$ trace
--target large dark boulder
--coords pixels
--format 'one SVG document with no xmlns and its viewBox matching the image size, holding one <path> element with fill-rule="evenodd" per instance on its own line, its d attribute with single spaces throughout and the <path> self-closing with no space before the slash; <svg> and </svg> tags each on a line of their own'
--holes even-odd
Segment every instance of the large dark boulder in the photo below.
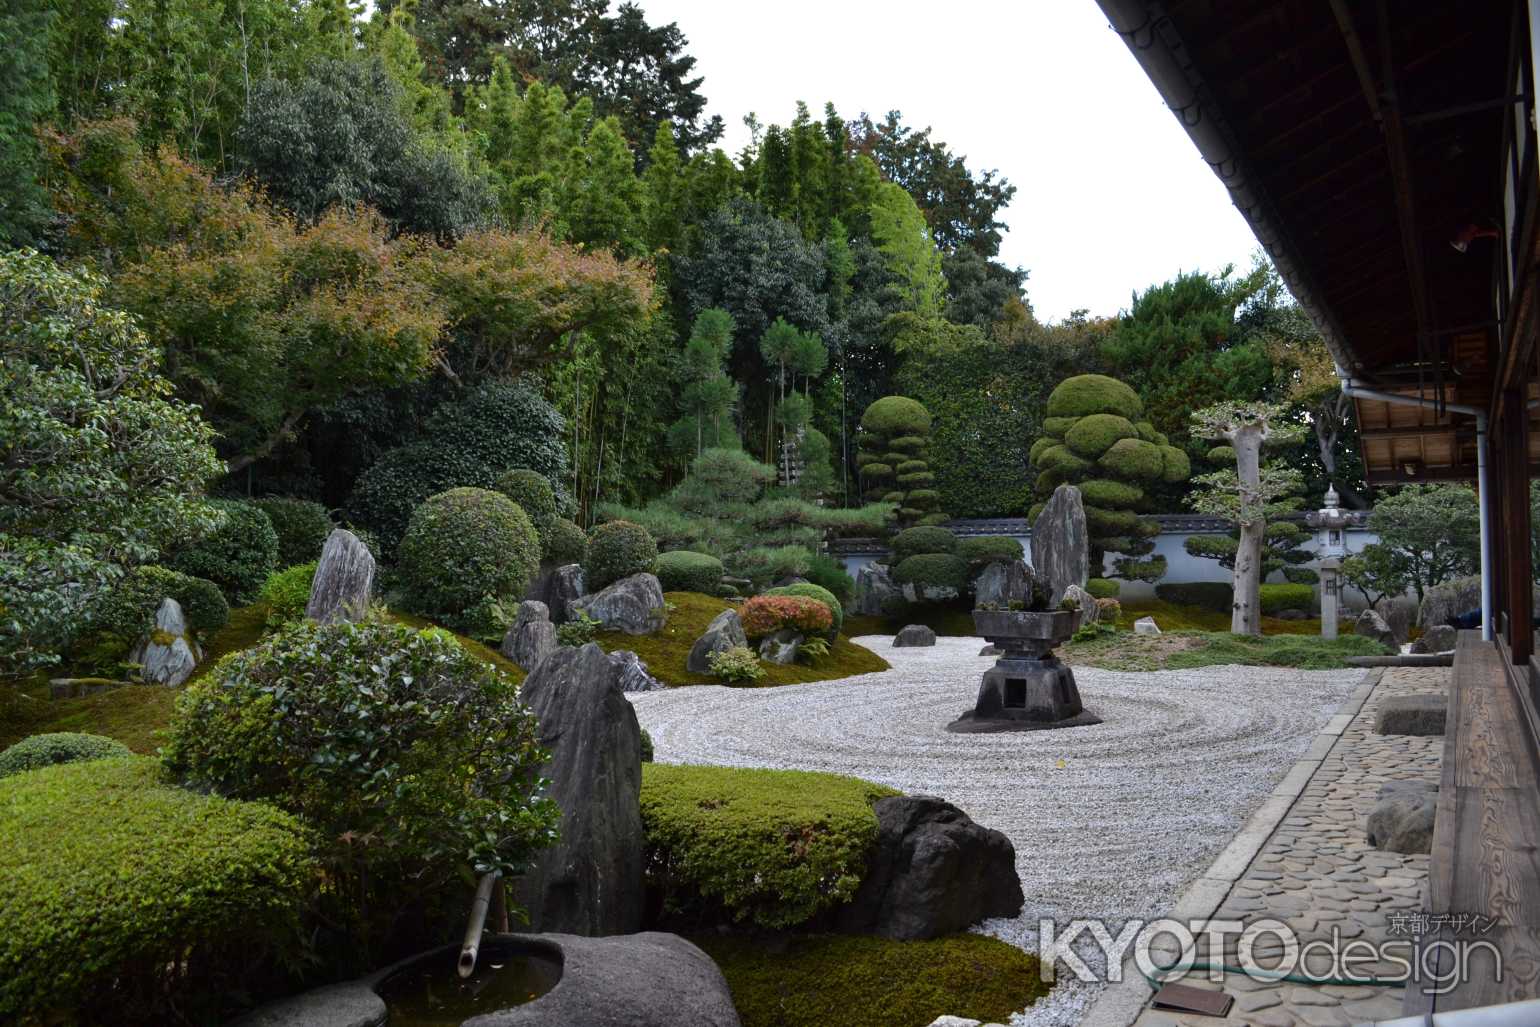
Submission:
<svg viewBox="0 0 1540 1027">
<path fill-rule="evenodd" d="M 585 577 L 582 565 L 574 563 L 558 566 L 540 577 L 541 595 L 530 596 L 546 603 L 553 623 L 560 624 L 569 620 L 568 611 L 571 602 L 582 597 L 585 591 Z"/>
<path fill-rule="evenodd" d="M 537 854 L 532 868 L 515 883 L 516 899 L 528 912 L 531 931 L 558 931 L 595 936 L 635 932 L 642 916 L 642 824 L 640 811 L 641 755 L 640 729 L 633 709 L 622 690 L 622 668 L 592 642 L 579 648 L 559 647 L 544 658 L 524 682 L 520 696 L 539 718 L 541 744 L 553 754 L 541 773 L 551 781 L 548 794 L 562 810 L 559 842 Z"/>
<path fill-rule="evenodd" d="M 1418 781 L 1393 781 L 1381 786 L 1379 799 L 1368 816 L 1366 826 L 1367 841 L 1376 849 L 1406 854 L 1425 854 L 1430 852 L 1436 812 L 1437 786 Z"/>
<path fill-rule="evenodd" d="M 1453 651 L 1457 644 L 1457 629 L 1448 625 L 1438 625 L 1426 629 L 1423 633 L 1412 645 L 1411 652 L 1421 654 L 1433 654 Z"/>
<path fill-rule="evenodd" d="M 368 612 L 376 564 L 366 545 L 350 531 L 339 528 L 332 531 L 325 543 L 312 582 L 311 592 L 306 609 L 306 616 L 323 624 L 345 621 L 359 622 Z"/>
<path fill-rule="evenodd" d="M 1051 603 L 1057 604 L 1070 584 L 1084 586 L 1091 575 L 1088 529 L 1080 489 L 1071 485 L 1059 485 L 1034 522 L 1030 539 L 1031 564 L 1038 577 L 1046 580 L 1051 592 Z"/>
<path fill-rule="evenodd" d="M 1442 693 L 1413 693 L 1388 697 L 1382 702 L 1378 710 L 1375 729 L 1376 733 L 1388 735 L 1433 736 L 1445 734 L 1448 697 Z"/>
<path fill-rule="evenodd" d="M 1355 623 L 1355 634 L 1372 639 L 1390 648 L 1399 647 L 1396 635 L 1380 613 L 1370 607 L 1361 613 Z"/>
<path fill-rule="evenodd" d="M 869 868 L 853 900 L 836 913 L 837 925 L 844 931 L 875 934 L 899 940 L 932 938 L 960 931 L 985 918 L 1016 916 L 1025 900 L 1015 866 L 1014 846 L 1003 833 L 979 826 L 957 807 L 938 798 L 923 796 L 898 796 L 881 799 L 874 805 L 880 829 Z"/>
<path fill-rule="evenodd" d="M 1005 609 L 1013 601 L 1028 603 L 1032 597 L 1034 574 L 1032 568 L 1022 559 L 1011 561 L 997 561 L 986 566 L 975 581 L 975 605 L 979 607 L 992 606 Z"/>
<path fill-rule="evenodd" d="M 514 663 L 527 671 L 533 670 L 544 657 L 557 647 L 556 629 L 549 616 L 549 611 L 545 603 L 535 600 L 525 600 L 519 604 L 514 622 L 508 630 L 501 644 L 501 653 Z"/>
<path fill-rule="evenodd" d="M 748 643 L 739 615 L 735 610 L 727 609 L 718 614 L 711 622 L 706 630 L 695 642 L 687 658 L 687 671 L 698 674 L 711 674 L 710 661 L 711 655 L 736 647 L 746 647 Z"/>
<path fill-rule="evenodd" d="M 609 653 L 609 659 L 620 669 L 620 683 L 622 691 L 627 693 L 660 690 L 667 687 L 664 683 L 652 676 L 646 664 L 633 650 L 618 650 Z"/>
<path fill-rule="evenodd" d="M 856 614 L 866 616 L 882 616 L 886 614 L 885 604 L 902 600 L 902 590 L 893 582 L 889 568 L 885 565 L 873 563 L 859 568 L 855 576 L 854 599 L 851 609 Z"/>
<path fill-rule="evenodd" d="M 615 630 L 634 635 L 652 634 L 660 630 L 666 622 L 666 606 L 661 585 L 655 575 L 644 572 L 620 579 L 599 592 L 568 602 L 569 619 L 574 619 L 579 612 L 601 623 L 604 630 Z"/>
<path fill-rule="evenodd" d="M 901 629 L 895 636 L 892 645 L 896 647 L 932 647 L 936 645 L 936 635 L 933 629 L 927 626 L 918 624 L 910 624 Z"/>
</svg>

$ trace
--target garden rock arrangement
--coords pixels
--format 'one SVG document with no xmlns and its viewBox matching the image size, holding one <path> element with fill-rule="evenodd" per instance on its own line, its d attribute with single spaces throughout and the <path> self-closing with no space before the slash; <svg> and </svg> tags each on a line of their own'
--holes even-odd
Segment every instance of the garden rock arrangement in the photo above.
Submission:
<svg viewBox="0 0 1540 1027">
<path fill-rule="evenodd" d="M 748 643 L 739 615 L 735 610 L 729 609 L 721 612 L 710 623 L 707 629 L 694 643 L 686 661 L 687 670 L 699 674 L 711 674 L 710 659 L 714 654 L 738 647 L 746 647 Z"/>
<path fill-rule="evenodd" d="M 536 600 L 525 600 L 519 604 L 515 619 L 502 641 L 500 651 L 511 661 L 527 671 L 533 670 L 546 655 L 557 647 L 556 626 L 551 622 L 546 604 Z"/>
<path fill-rule="evenodd" d="M 882 564 L 872 563 L 859 568 L 855 576 L 853 612 L 866 616 L 881 616 L 885 614 L 885 605 L 902 597 L 902 592 L 892 579 L 889 568 Z"/>
<path fill-rule="evenodd" d="M 1023 559 L 1009 562 L 999 561 L 987 565 L 976 579 L 974 589 L 976 606 L 1006 605 L 1012 598 L 1030 594 L 1034 580 L 1033 570 Z"/>
<path fill-rule="evenodd" d="M 148 684 L 156 684 L 174 687 L 182 685 L 192 674 L 201 656 L 195 642 L 191 641 L 185 617 L 179 602 L 169 597 L 163 600 L 157 610 L 152 634 L 141 642 L 130 655 L 129 662 L 140 664 L 142 680 Z"/>
<path fill-rule="evenodd" d="M 652 634 L 662 629 L 667 618 L 662 588 L 656 576 L 650 573 L 639 573 L 620 579 L 599 592 L 570 601 L 568 605 L 569 618 L 580 613 L 600 623 L 604 629 L 635 635 Z"/>
<path fill-rule="evenodd" d="M 898 796 L 879 799 L 874 806 L 879 826 L 875 850 L 866 876 L 852 901 L 838 912 L 840 930 L 875 934 L 901 940 L 932 938 L 962 930 L 987 917 L 1013 917 L 1021 911 L 1024 899 L 1015 867 L 1016 850 L 1005 834 L 979 826 L 955 805 L 930 796 Z"/>
<path fill-rule="evenodd" d="M 894 636 L 893 647 L 918 647 L 935 646 L 937 637 L 936 633 L 930 628 L 924 625 L 912 624 L 904 627 Z"/>
<path fill-rule="evenodd" d="M 305 612 L 307 617 L 324 624 L 342 620 L 355 622 L 362 619 L 368 610 L 375 570 L 374 558 L 362 541 L 350 531 L 338 528 L 332 531 L 326 540 L 312 582 L 311 591 Z"/>
<path fill-rule="evenodd" d="M 799 649 L 804 639 L 802 634 L 792 629 L 783 628 L 766 637 L 761 641 L 758 651 L 759 658 L 766 662 L 778 665 L 790 665 L 796 661 Z"/>
<path fill-rule="evenodd" d="M 1442 693 L 1413 693 L 1387 698 L 1380 706 L 1375 727 L 1376 733 L 1388 735 L 1432 736 L 1444 734 L 1449 697 Z"/>
<path fill-rule="evenodd" d="M 1095 597 L 1082 586 L 1072 584 L 1065 589 L 1063 598 L 1072 602 L 1079 613 L 1077 627 L 1084 627 L 1098 623 L 1100 619 L 1101 610 Z"/>
<path fill-rule="evenodd" d="M 1480 608 L 1482 592 L 1480 575 L 1472 575 L 1445 582 L 1428 589 L 1418 610 L 1417 624 L 1425 630 L 1434 627 L 1452 624 L 1456 617 Z"/>
<path fill-rule="evenodd" d="M 1033 567 L 1037 575 L 1049 583 L 1051 601 L 1056 603 L 1070 585 L 1084 586 L 1090 576 L 1089 535 L 1080 489 L 1072 485 L 1059 485 L 1033 523 L 1031 548 Z"/>
<path fill-rule="evenodd" d="M 569 619 L 568 610 L 571 602 L 581 598 L 585 593 L 585 575 L 581 564 L 573 563 L 557 567 L 541 577 L 538 584 L 542 594 L 530 598 L 538 598 L 547 605 L 552 621 L 557 624 L 565 623 Z"/>
<path fill-rule="evenodd" d="M 1357 635 L 1373 639 L 1388 647 L 1396 648 L 1399 644 L 1395 633 L 1375 609 L 1365 609 L 1359 616 L 1355 623 L 1354 630 Z"/>
<path fill-rule="evenodd" d="M 1434 654 L 1454 651 L 1457 644 L 1457 629 L 1448 625 L 1440 625 L 1426 628 L 1423 633 L 1412 645 L 1411 652 L 1421 654 Z"/>
<path fill-rule="evenodd" d="M 668 687 L 651 675 L 646 665 L 634 651 L 626 650 L 619 650 L 608 653 L 609 660 L 620 669 L 620 684 L 622 691 L 629 693 L 659 690 Z"/>
<path fill-rule="evenodd" d="M 1367 817 L 1366 830 L 1368 842 L 1378 850 L 1409 854 L 1425 854 L 1430 852 L 1435 818 L 1438 787 L 1422 781 L 1393 781 L 1381 786 L 1379 801 Z"/>
<path fill-rule="evenodd" d="M 529 871 L 515 884 L 515 900 L 527 909 L 532 931 L 562 931 L 593 936 L 636 932 L 642 913 L 642 826 L 639 801 L 641 781 L 641 740 L 636 715 L 621 689 L 621 668 L 595 644 L 558 649 L 541 661 L 522 686 L 521 696 L 538 717 L 541 744 L 553 753 L 542 773 L 552 781 L 548 794 L 562 810 L 559 842 L 539 853 Z"/>
<path fill-rule="evenodd" d="M 1411 626 L 1416 618 L 1418 606 L 1414 598 L 1406 596 L 1382 597 L 1372 608 L 1378 613 L 1395 636 L 1398 644 L 1408 640 Z"/>
</svg>

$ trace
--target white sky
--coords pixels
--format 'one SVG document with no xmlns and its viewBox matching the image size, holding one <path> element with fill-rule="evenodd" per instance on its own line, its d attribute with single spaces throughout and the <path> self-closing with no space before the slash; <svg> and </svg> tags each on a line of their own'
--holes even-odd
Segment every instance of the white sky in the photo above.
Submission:
<svg viewBox="0 0 1540 1027">
<path fill-rule="evenodd" d="M 1019 189 L 1003 218 L 1009 226 L 999 258 L 1028 269 L 1027 294 L 1040 320 L 1058 320 L 1077 307 L 1105 316 L 1127 307 L 1131 293 L 1187 270 L 1217 271 L 1229 262 L 1244 270 L 1257 244 L 1241 216 L 1093 0 L 955 0 L 943 5 L 917 0 L 782 0 L 771 5 L 730 0 L 637 0 L 652 25 L 676 21 L 689 40 L 711 114 L 720 114 L 728 126 L 724 147 L 734 155 L 748 139 L 740 118 L 753 110 L 763 123 L 789 124 L 800 98 L 818 118 L 827 99 L 847 118 L 899 109 L 909 126 L 927 126 L 974 170 L 995 168 Z"/>
</svg>

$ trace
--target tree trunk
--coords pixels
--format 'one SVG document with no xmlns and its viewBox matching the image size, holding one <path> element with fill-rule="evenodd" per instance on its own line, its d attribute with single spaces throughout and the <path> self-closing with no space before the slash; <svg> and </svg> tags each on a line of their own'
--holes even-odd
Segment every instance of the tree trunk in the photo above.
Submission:
<svg viewBox="0 0 1540 1027">
<path fill-rule="evenodd" d="M 1239 428 L 1230 440 L 1236 454 L 1240 496 L 1240 532 L 1233 575 L 1232 633 L 1244 635 L 1261 636 L 1260 589 L 1265 522 L 1260 495 L 1260 457 L 1262 434 L 1259 426 L 1247 424 Z"/>
</svg>

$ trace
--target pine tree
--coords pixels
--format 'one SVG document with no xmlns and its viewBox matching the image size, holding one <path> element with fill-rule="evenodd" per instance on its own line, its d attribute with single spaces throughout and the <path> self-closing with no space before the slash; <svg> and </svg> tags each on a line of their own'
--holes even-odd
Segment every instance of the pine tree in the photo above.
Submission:
<svg viewBox="0 0 1540 1027">
<path fill-rule="evenodd" d="M 737 396 L 737 386 L 726 373 L 724 366 L 731 353 L 735 325 L 730 314 L 719 308 L 708 308 L 697 315 L 682 354 L 683 406 L 690 412 L 675 428 L 686 425 L 693 427 L 695 456 L 707 448 L 735 447 L 730 415 Z"/>
</svg>

